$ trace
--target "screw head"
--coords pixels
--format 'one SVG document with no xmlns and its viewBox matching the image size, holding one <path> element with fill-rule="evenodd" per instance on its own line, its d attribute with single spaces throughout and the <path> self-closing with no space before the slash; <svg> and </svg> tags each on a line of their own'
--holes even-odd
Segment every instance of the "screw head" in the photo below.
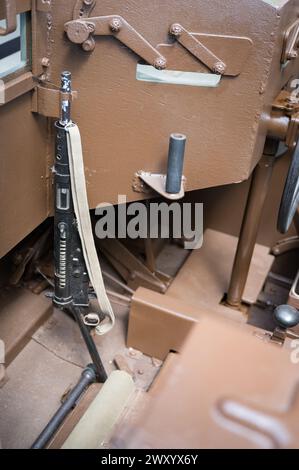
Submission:
<svg viewBox="0 0 299 470">
<path fill-rule="evenodd" d="M 89 28 L 90 32 L 94 32 L 95 30 L 95 25 L 92 23 L 88 23 L 88 30 Z"/>
<path fill-rule="evenodd" d="M 177 23 L 173 24 L 170 28 L 170 34 L 171 34 L 176 37 L 180 36 L 181 35 L 183 31 L 181 26 L 178 24 Z"/>
<path fill-rule="evenodd" d="M 121 23 L 120 19 L 116 18 L 113 18 L 109 24 L 110 28 L 112 32 L 118 32 L 121 28 Z"/>
<path fill-rule="evenodd" d="M 153 65 L 154 65 L 155 68 L 159 70 L 165 69 L 167 63 L 165 58 L 161 57 L 160 57 L 156 59 Z"/>
</svg>

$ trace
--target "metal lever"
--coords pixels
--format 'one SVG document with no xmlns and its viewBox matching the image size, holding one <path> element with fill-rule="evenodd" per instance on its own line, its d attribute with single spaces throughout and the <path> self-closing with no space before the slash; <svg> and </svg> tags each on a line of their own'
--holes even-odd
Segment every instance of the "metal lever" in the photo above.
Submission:
<svg viewBox="0 0 299 470">
<path fill-rule="evenodd" d="M 90 52 L 95 48 L 95 42 L 93 36 L 113 36 L 133 51 L 148 63 L 159 69 L 165 69 L 167 62 L 165 57 L 156 49 L 121 16 L 117 15 L 106 16 L 83 18 L 67 22 L 64 26 L 66 33 L 70 41 L 77 44 L 81 44 L 83 49 Z"/>
<path fill-rule="evenodd" d="M 15 31 L 17 27 L 17 23 L 16 2 L 15 0 L 4 0 L 5 5 L 6 27 L 7 28 L 1 28 L 0 26 L 0 36 L 4 36 Z"/>
<path fill-rule="evenodd" d="M 226 68 L 227 68 L 226 64 L 211 51 L 206 47 L 194 36 L 178 23 L 174 23 L 170 28 L 170 34 L 174 36 L 180 44 L 184 47 L 193 55 L 199 60 L 205 64 L 212 72 L 217 73 L 221 75 L 225 74 Z"/>
<path fill-rule="evenodd" d="M 299 311 L 295 308 L 289 305 L 282 305 L 277 307 L 274 311 L 273 316 L 275 323 L 278 325 L 274 331 L 271 340 L 279 344 L 283 344 L 287 336 L 288 337 L 295 338 L 299 338 L 299 336 L 292 332 L 290 329 L 293 328 L 299 324 Z"/>
</svg>

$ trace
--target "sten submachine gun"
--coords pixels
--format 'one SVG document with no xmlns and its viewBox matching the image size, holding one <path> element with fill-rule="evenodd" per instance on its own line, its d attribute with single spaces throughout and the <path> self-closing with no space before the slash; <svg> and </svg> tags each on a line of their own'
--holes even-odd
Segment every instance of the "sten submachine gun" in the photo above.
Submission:
<svg viewBox="0 0 299 470">
<path fill-rule="evenodd" d="M 89 280 L 77 226 L 77 221 L 75 215 L 72 195 L 70 170 L 67 140 L 67 126 L 72 125 L 70 117 L 70 99 L 66 97 L 71 93 L 71 74 L 68 72 L 63 72 L 61 78 L 62 85 L 61 90 L 65 95 L 61 101 L 61 119 L 55 123 L 56 135 L 55 158 L 55 202 L 54 235 L 55 284 L 53 302 L 60 308 L 83 307 L 88 307 L 89 303 L 88 292 L 89 284 Z"/>
<path fill-rule="evenodd" d="M 88 208 L 83 164 L 81 152 L 81 161 L 77 162 L 76 168 L 81 165 L 81 174 L 82 178 L 76 188 L 76 175 L 79 180 L 78 172 L 74 175 L 73 146 L 77 144 L 77 153 L 80 159 L 81 142 L 78 128 L 71 120 L 70 114 L 71 108 L 71 72 L 63 72 L 61 76 L 61 117 L 55 124 L 56 134 L 55 159 L 55 205 L 54 228 L 54 251 L 55 277 L 53 301 L 55 306 L 70 313 L 76 320 L 93 362 L 85 368 L 78 383 L 71 392 L 32 446 L 36 449 L 45 447 L 76 403 L 86 388 L 93 382 L 105 382 L 107 376 L 96 346 L 91 335 L 91 329 L 97 327 L 103 320 L 105 316 L 101 310 L 97 313 L 89 313 L 89 288 L 90 278 L 89 273 L 94 277 L 93 272 L 97 270 L 102 282 L 98 260 L 92 259 L 96 252 L 90 252 L 90 247 L 84 247 L 88 241 L 88 236 L 92 237 L 91 226 Z M 75 215 L 81 202 L 76 199 L 81 198 L 82 207 L 82 198 L 85 211 L 83 215 L 84 221 Z M 100 287 L 93 285 L 100 304 L 99 295 L 103 294 L 103 283 Z M 103 305 L 107 307 L 107 298 L 104 293 Z M 77 130 L 77 134 L 72 141 L 71 133 Z M 93 242 L 88 244 L 95 250 Z M 88 260 L 89 266 L 87 266 L 86 259 Z M 87 240 L 83 239 L 87 234 Z"/>
</svg>

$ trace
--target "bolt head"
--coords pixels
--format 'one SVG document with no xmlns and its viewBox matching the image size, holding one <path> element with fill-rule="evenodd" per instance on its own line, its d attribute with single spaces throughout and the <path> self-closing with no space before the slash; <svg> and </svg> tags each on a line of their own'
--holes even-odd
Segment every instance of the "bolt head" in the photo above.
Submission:
<svg viewBox="0 0 299 470">
<path fill-rule="evenodd" d="M 42 66 L 45 67 L 49 67 L 50 63 L 50 59 L 46 57 L 43 57 L 41 61 Z"/>
<path fill-rule="evenodd" d="M 154 67 L 159 70 L 165 69 L 167 63 L 165 58 L 161 57 L 160 57 L 156 59 L 154 63 Z"/>
<path fill-rule="evenodd" d="M 183 31 L 182 28 L 179 24 L 173 24 L 170 28 L 170 34 L 171 34 L 176 37 L 180 36 L 181 35 Z"/>
<path fill-rule="evenodd" d="M 298 56 L 298 52 L 296 51 L 291 51 L 288 55 L 288 59 L 293 60 L 291 59 L 296 59 Z"/>
<path fill-rule="evenodd" d="M 116 18 L 113 18 L 110 23 L 109 25 L 112 32 L 118 32 L 121 28 L 121 23 L 120 19 Z"/>
<path fill-rule="evenodd" d="M 83 42 L 82 47 L 84 51 L 89 52 L 93 51 L 95 47 L 95 42 L 93 38 L 90 38 Z"/>
<path fill-rule="evenodd" d="M 217 62 L 214 67 L 214 72 L 218 73 L 222 75 L 225 72 L 226 68 L 225 64 L 222 62 Z"/>
</svg>

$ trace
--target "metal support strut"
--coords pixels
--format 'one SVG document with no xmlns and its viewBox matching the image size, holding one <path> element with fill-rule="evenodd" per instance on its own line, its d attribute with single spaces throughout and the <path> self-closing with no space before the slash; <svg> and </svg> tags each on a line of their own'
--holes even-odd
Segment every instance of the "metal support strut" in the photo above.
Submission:
<svg viewBox="0 0 299 470">
<path fill-rule="evenodd" d="M 253 174 L 248 197 L 241 228 L 238 245 L 234 261 L 231 278 L 226 301 L 228 305 L 235 308 L 239 308 L 242 302 L 242 298 L 247 280 L 261 219 L 263 209 L 270 185 L 276 155 L 278 146 L 278 141 L 267 139 L 263 156 L 255 169 Z"/>
</svg>

